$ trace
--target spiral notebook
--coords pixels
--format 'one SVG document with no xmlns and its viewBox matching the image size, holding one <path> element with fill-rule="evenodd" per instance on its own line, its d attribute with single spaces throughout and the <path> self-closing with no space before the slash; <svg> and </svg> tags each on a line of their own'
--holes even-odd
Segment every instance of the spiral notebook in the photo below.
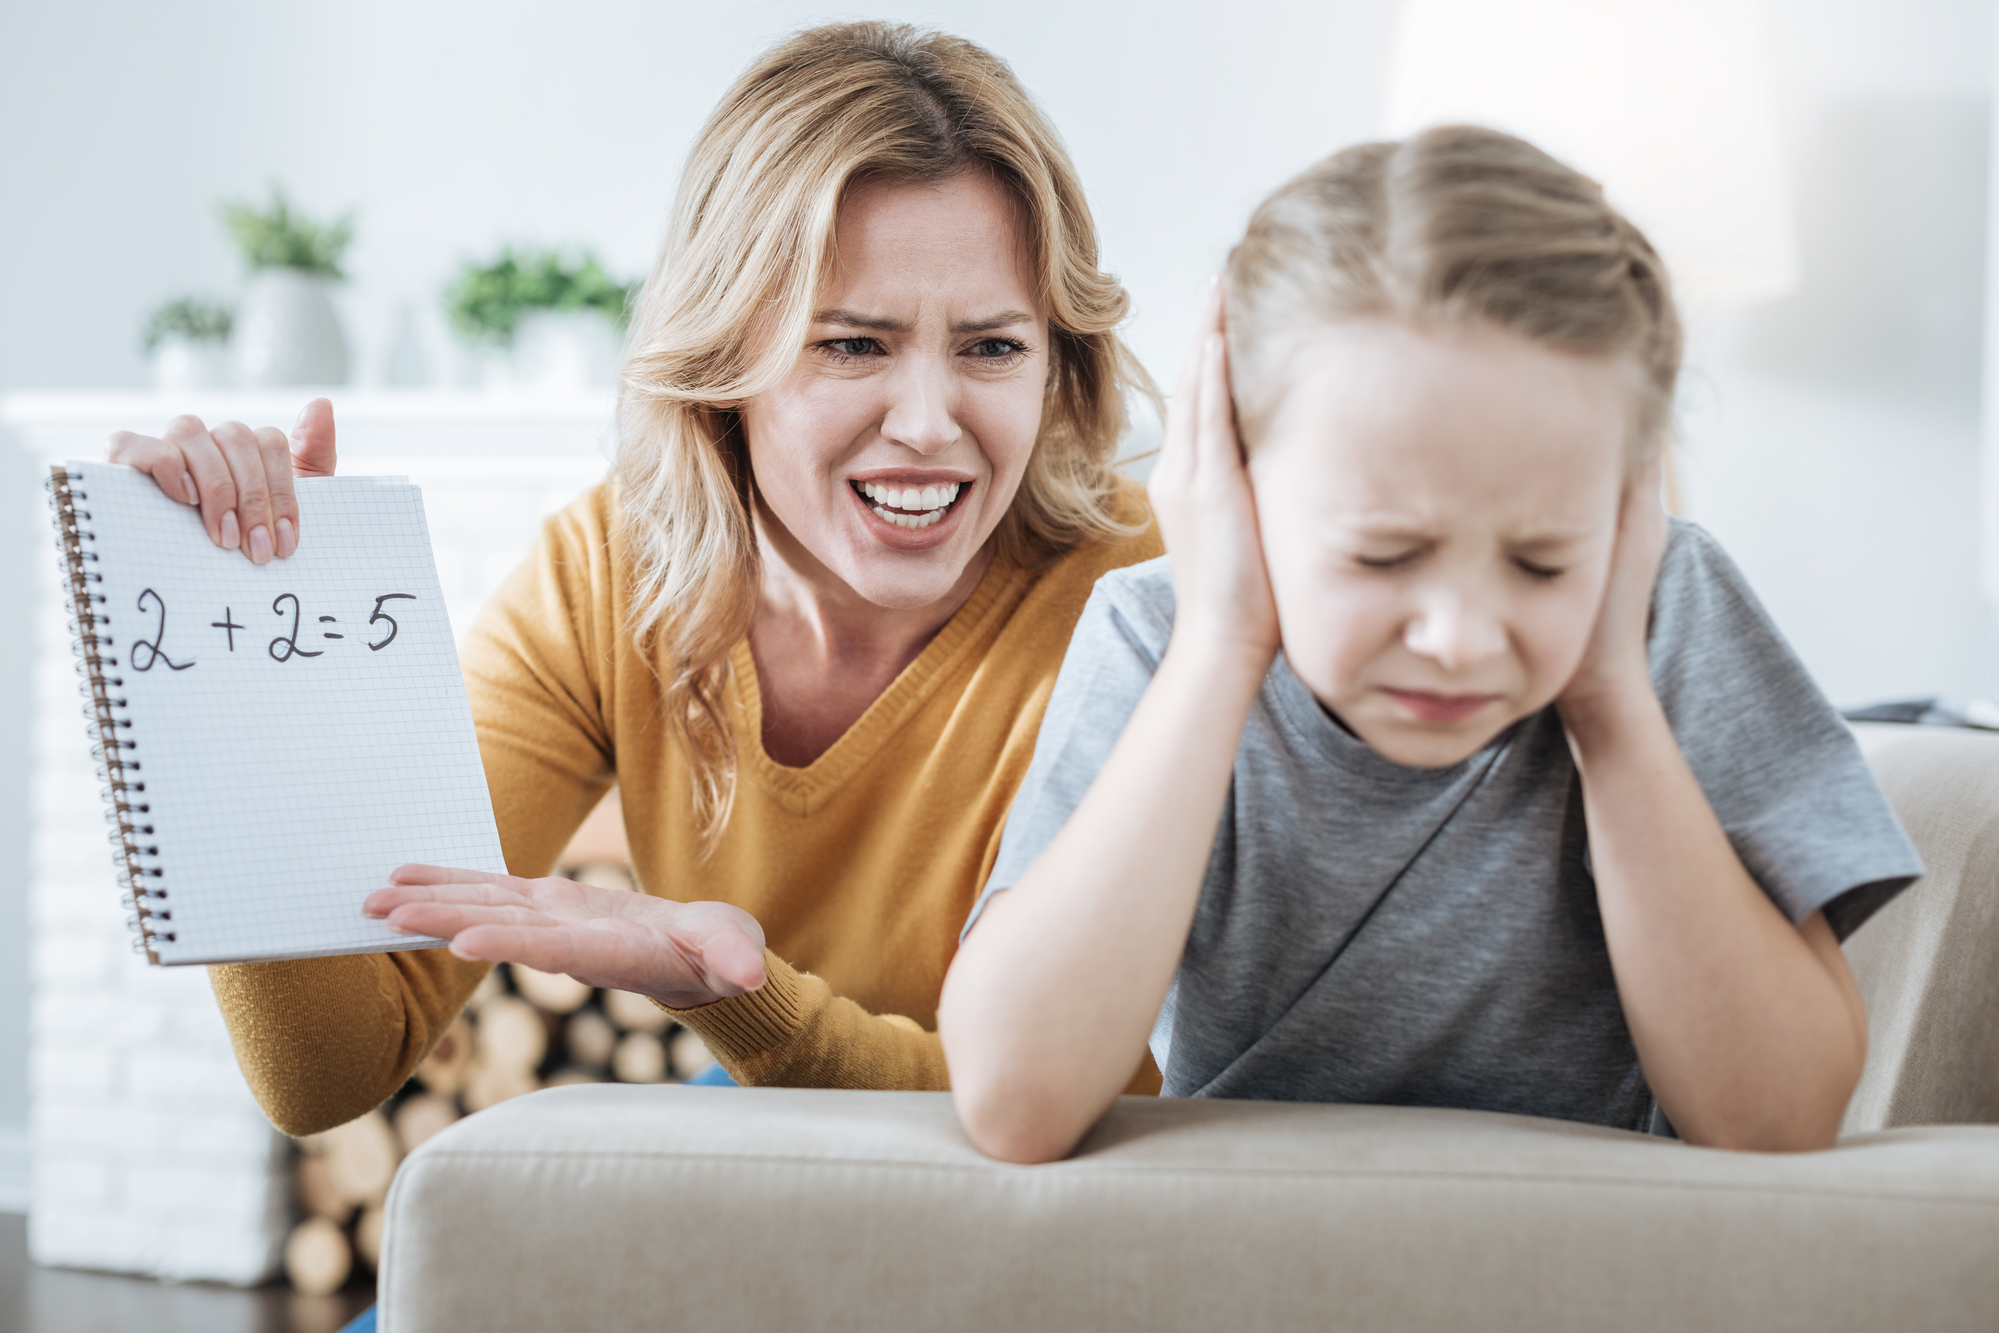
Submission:
<svg viewBox="0 0 1999 1333">
<path fill-rule="evenodd" d="M 301 479 L 299 550 L 261 567 L 209 541 L 195 509 L 166 499 L 146 474 L 111 464 L 70 462 L 53 469 L 49 484 L 94 756 L 98 765 L 135 944 L 157 965 L 262 960 L 432 947 L 439 941 L 399 934 L 361 914 L 361 903 L 397 865 L 417 861 L 504 873 L 505 868 L 418 488 L 393 476 Z"/>
</svg>

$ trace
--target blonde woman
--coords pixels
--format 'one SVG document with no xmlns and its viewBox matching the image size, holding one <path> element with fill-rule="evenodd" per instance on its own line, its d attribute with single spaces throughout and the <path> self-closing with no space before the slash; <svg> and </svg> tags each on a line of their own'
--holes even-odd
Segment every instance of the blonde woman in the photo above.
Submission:
<svg viewBox="0 0 1999 1333">
<path fill-rule="evenodd" d="M 933 1015 L 958 932 L 990 866 L 1072 626 L 1099 574 L 1161 552 L 1142 499 L 1110 470 L 1129 392 L 1150 386 L 1116 335 L 1128 298 L 1099 265 L 1087 202 L 1059 139 L 1002 62 L 968 42 L 903 27 L 858 23 L 803 32 L 759 58 L 721 101 L 695 146 L 628 345 L 614 476 L 556 516 L 471 631 L 463 662 L 510 877 L 406 866 L 366 906 L 398 928 L 451 939 L 451 948 L 214 968 L 211 975 L 245 1074 L 275 1124 L 299 1134 L 360 1116 L 400 1087 L 494 961 L 509 960 L 652 996 L 698 1032 L 742 1082 L 919 1089 L 947 1086 Z M 290 477 L 333 470 L 332 409 L 314 402 L 291 433 L 179 419 L 161 438 L 115 437 L 111 457 L 149 470 L 170 497 L 199 507 L 212 537 L 258 561 L 283 558 L 304 541 Z M 642 896 L 544 878 L 582 818 L 617 784 Z"/>
</svg>

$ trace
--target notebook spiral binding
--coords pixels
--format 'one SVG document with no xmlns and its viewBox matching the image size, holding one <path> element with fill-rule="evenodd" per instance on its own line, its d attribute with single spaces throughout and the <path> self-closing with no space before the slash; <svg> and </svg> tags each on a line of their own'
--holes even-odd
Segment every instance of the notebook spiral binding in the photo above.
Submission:
<svg viewBox="0 0 1999 1333">
<path fill-rule="evenodd" d="M 99 589 L 103 575 L 88 567 L 98 562 L 90 520 L 84 474 L 52 467 L 49 488 L 69 605 L 67 613 L 86 716 L 93 733 L 92 755 L 102 788 L 115 861 L 136 951 L 158 964 L 157 941 L 175 939 L 158 847 L 151 842 L 150 806 L 125 698 L 105 596 Z"/>
</svg>

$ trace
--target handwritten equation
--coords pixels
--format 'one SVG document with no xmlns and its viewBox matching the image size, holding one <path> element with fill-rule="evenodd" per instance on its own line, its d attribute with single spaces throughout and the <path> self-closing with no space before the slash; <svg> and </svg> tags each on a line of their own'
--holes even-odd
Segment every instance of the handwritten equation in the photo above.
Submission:
<svg viewBox="0 0 1999 1333">
<path fill-rule="evenodd" d="M 398 621 L 384 607 L 399 600 L 416 601 L 415 594 L 389 593 L 377 596 L 367 620 L 349 622 L 355 633 L 323 627 L 342 625 L 337 615 L 316 615 L 317 630 L 306 628 L 305 609 L 297 594 L 282 593 L 272 601 L 270 611 L 276 617 L 278 633 L 263 646 L 268 658 L 280 664 L 327 655 L 330 644 L 365 646 L 371 652 L 381 652 L 395 641 L 399 631 Z M 152 619 L 151 638 L 136 637 L 127 655 L 131 670 L 144 673 L 162 664 L 175 673 L 194 667 L 199 659 L 176 660 L 168 651 L 169 622 L 168 607 L 160 594 L 148 586 L 137 597 L 137 609 Z M 245 651 L 253 651 L 261 632 L 235 620 L 233 607 L 225 604 L 221 619 L 209 622 L 206 629 L 221 631 L 225 653 L 237 653 L 236 632 L 246 633 Z M 310 643 L 316 632 L 320 646 L 312 649 L 301 645 L 302 632 Z M 176 629 L 176 643 L 186 644 Z"/>
</svg>

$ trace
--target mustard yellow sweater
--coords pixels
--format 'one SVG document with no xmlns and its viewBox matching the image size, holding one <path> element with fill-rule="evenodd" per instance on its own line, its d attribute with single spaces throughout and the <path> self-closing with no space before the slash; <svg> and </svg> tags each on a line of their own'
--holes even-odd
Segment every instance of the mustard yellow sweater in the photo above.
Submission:
<svg viewBox="0 0 1999 1333">
<path fill-rule="evenodd" d="M 744 1084 L 941 1090 L 949 1085 L 933 1016 L 959 930 L 995 859 L 1008 807 L 1029 763 L 1041 718 L 1072 629 L 1098 576 L 1161 553 L 1155 527 L 1134 538 L 1088 544 L 1031 569 L 997 559 L 967 602 L 850 730 L 808 768 L 781 767 L 764 753 L 755 667 L 746 642 L 736 645 L 728 700 L 741 767 L 732 820 L 705 861 L 692 819 L 688 770 L 661 727 L 659 683 L 623 632 L 632 564 L 613 531 L 609 486 L 597 488 L 548 521 L 536 547 L 482 613 L 465 646 L 463 664 L 504 853 L 512 874 L 544 876 L 587 813 L 615 781 L 641 888 L 669 899 L 730 901 L 755 915 L 767 931 L 769 979 L 756 993 L 678 1014 Z M 361 1115 L 397 1090 L 461 1008 L 486 970 L 439 949 L 213 967 L 210 976 L 246 1078 L 271 1120 L 289 1133 L 313 1133 Z M 1136 487 L 1119 497 L 1128 521 L 1147 517 Z M 1134 1091 L 1157 1091 L 1150 1066 L 1138 1072 Z"/>
</svg>

